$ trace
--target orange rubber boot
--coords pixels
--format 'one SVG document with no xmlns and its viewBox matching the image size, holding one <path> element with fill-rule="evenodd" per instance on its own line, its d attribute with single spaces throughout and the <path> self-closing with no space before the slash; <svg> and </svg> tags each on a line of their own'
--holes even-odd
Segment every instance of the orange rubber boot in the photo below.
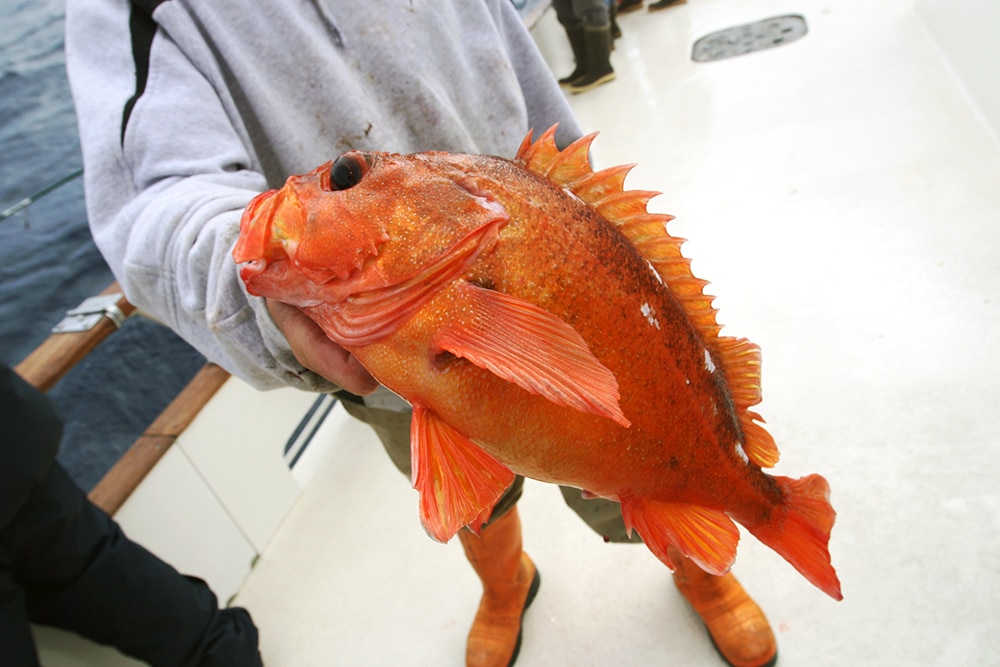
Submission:
<svg viewBox="0 0 1000 667">
<path fill-rule="evenodd" d="M 540 578 L 532 561 L 522 550 L 521 526 L 516 506 L 501 517 L 484 527 L 479 537 L 467 530 L 460 531 L 459 536 L 467 557 L 483 583 L 483 596 L 468 637 L 466 659 L 467 667 L 508 667 L 514 664 L 520 647 L 522 616 L 537 592 Z"/>
<path fill-rule="evenodd" d="M 760 608 L 747 594 L 731 572 L 721 577 L 706 573 L 692 561 L 671 547 L 669 553 L 677 568 L 673 575 L 675 585 L 702 619 L 718 652 L 733 667 L 771 667 L 777 662 L 777 648 L 775 638 L 766 617 Z"/>
</svg>

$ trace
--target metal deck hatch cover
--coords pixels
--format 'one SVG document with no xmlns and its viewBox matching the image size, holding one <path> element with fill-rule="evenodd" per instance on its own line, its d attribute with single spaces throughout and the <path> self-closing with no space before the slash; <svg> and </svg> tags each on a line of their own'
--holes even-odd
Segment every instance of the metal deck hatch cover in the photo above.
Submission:
<svg viewBox="0 0 1000 667">
<path fill-rule="evenodd" d="M 799 15 L 783 15 L 733 27 L 712 33 L 698 39 L 693 46 L 692 59 L 697 62 L 705 62 L 719 60 L 770 48 L 795 41 L 807 33 L 807 26 L 804 18 Z"/>
</svg>

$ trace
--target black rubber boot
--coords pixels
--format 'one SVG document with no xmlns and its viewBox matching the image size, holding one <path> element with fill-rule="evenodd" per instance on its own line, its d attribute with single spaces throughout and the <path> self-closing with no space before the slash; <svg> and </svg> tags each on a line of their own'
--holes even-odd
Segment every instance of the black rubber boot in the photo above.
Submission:
<svg viewBox="0 0 1000 667">
<path fill-rule="evenodd" d="M 588 67 L 586 73 L 570 83 L 569 90 L 573 93 L 581 93 L 613 80 L 616 76 L 610 62 L 610 51 L 611 45 L 610 24 L 597 28 L 584 28 L 584 36 L 587 52 L 587 61 Z"/>
<path fill-rule="evenodd" d="M 560 85 L 568 85 L 585 74 L 587 70 L 587 49 L 584 36 L 584 30 L 582 26 L 571 28 L 565 28 L 568 39 L 574 56 L 575 64 L 575 68 L 571 74 L 559 80 Z"/>
<path fill-rule="evenodd" d="M 687 0 L 659 0 L 648 5 L 648 11 L 653 12 L 669 8 L 670 7 L 685 4 Z"/>
</svg>

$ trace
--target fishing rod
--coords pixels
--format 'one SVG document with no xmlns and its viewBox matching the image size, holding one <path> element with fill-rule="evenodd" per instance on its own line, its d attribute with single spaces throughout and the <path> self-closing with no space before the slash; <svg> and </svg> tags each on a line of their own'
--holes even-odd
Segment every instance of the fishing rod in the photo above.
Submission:
<svg viewBox="0 0 1000 667">
<path fill-rule="evenodd" d="M 0 222 L 6 220 L 33 203 L 43 197 L 60 187 L 79 177 L 83 174 L 83 169 L 81 168 L 47 186 L 38 192 L 23 199 L 0 213 Z"/>
</svg>

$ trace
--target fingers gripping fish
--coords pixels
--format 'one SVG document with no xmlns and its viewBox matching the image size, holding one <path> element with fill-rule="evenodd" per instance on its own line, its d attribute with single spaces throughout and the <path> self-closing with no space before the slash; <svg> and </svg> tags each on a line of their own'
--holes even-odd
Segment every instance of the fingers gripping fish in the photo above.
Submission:
<svg viewBox="0 0 1000 667">
<path fill-rule="evenodd" d="M 793 479 L 764 473 L 778 461 L 778 449 L 752 407 L 760 402 L 760 349 L 745 339 L 721 336 L 712 302 L 666 225 L 671 216 L 647 212 L 648 201 L 658 193 L 623 189 L 630 165 L 593 172 L 587 159 L 593 134 L 559 151 L 552 128 L 533 143 L 529 134 L 514 159 L 435 152 L 409 155 L 351 152 L 254 199 L 245 210 L 234 255 L 249 293 L 293 303 L 315 320 L 332 339 L 353 353 L 375 378 L 411 403 L 413 472 L 424 526 L 434 538 L 447 542 L 463 525 L 477 531 L 516 474 L 576 488 L 620 503 L 625 522 L 668 567 L 670 544 L 712 574 L 725 574 L 735 559 L 739 522 L 826 593 L 840 600 L 840 584 L 829 559 L 828 542 L 835 516 L 826 482 L 819 474 Z"/>
</svg>

